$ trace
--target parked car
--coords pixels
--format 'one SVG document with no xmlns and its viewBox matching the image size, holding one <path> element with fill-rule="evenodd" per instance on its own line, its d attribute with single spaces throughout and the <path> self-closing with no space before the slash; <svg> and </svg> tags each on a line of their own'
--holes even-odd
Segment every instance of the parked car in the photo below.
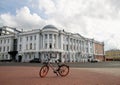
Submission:
<svg viewBox="0 0 120 85">
<path fill-rule="evenodd" d="M 31 63 L 41 63 L 39 58 L 35 58 L 29 61 Z"/>
<path fill-rule="evenodd" d="M 93 59 L 89 62 L 96 63 L 94 62 L 99 62 L 101 61 L 97 59 Z"/>
<path fill-rule="evenodd" d="M 13 60 L 11 59 L 3 59 L 5 60 L 0 60 L 0 62 L 11 62 Z"/>
</svg>

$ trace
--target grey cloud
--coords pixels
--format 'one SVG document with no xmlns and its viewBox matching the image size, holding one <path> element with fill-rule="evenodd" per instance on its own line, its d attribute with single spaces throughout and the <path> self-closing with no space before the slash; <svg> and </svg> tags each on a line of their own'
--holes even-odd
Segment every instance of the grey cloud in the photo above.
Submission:
<svg viewBox="0 0 120 85">
<path fill-rule="evenodd" d="M 2 24 L 4 25 L 11 26 L 24 29 L 24 30 L 33 29 L 37 29 L 44 25 L 45 22 L 44 21 L 40 16 L 35 13 L 31 14 L 29 8 L 28 7 L 24 7 L 18 10 L 17 11 L 15 16 L 14 16 L 10 14 L 1 14 L 0 17 L 2 20 Z"/>
<path fill-rule="evenodd" d="M 109 0 L 112 7 L 114 7 L 116 11 L 119 11 L 120 9 L 120 0 Z"/>
</svg>

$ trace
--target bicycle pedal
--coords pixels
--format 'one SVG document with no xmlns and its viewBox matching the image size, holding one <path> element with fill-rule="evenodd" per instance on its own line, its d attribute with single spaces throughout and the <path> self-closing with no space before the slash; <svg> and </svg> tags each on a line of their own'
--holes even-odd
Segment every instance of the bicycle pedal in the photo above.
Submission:
<svg viewBox="0 0 120 85">
<path fill-rule="evenodd" d="M 58 76 L 58 73 L 55 74 Z"/>
</svg>

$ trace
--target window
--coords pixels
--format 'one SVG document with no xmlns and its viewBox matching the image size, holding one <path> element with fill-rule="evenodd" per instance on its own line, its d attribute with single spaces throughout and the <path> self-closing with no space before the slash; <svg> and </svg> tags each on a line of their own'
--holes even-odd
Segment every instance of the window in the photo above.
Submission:
<svg viewBox="0 0 120 85">
<path fill-rule="evenodd" d="M 9 44 L 9 40 L 8 38 L 8 42 Z"/>
<path fill-rule="evenodd" d="M 70 42 L 72 43 L 72 38 L 70 38 Z"/>
<path fill-rule="evenodd" d="M 52 43 L 50 43 L 49 46 L 50 50 L 52 47 Z"/>
<path fill-rule="evenodd" d="M 77 50 L 79 50 L 79 47 L 77 45 Z"/>
<path fill-rule="evenodd" d="M 30 43 L 30 49 L 32 49 L 32 43 Z"/>
<path fill-rule="evenodd" d="M 6 43 L 6 40 L 4 40 L 4 43 Z"/>
<path fill-rule="evenodd" d="M 49 34 L 49 39 L 52 39 L 52 34 Z"/>
<path fill-rule="evenodd" d="M 8 59 L 8 55 L 6 55 L 6 59 Z"/>
<path fill-rule="evenodd" d="M 0 46 L 0 53 L 2 49 Z"/>
<path fill-rule="evenodd" d="M 72 49 L 72 44 L 71 46 L 71 51 Z"/>
<path fill-rule="evenodd" d="M 26 44 L 26 50 L 28 50 L 28 44 Z"/>
<path fill-rule="evenodd" d="M 56 48 L 56 44 L 54 42 L 54 48 Z"/>
<path fill-rule="evenodd" d="M 76 48 L 74 44 L 74 46 L 74 51 Z"/>
<path fill-rule="evenodd" d="M 45 34 L 45 39 L 47 39 L 47 34 Z"/>
<path fill-rule="evenodd" d="M 22 42 L 22 38 L 20 36 L 20 42 Z"/>
<path fill-rule="evenodd" d="M 86 51 L 88 54 L 88 48 L 87 46 Z"/>
<path fill-rule="evenodd" d="M 19 47 L 19 51 L 21 51 L 21 47 L 22 47 L 20 43 Z"/>
<path fill-rule="evenodd" d="M 30 36 L 30 40 L 32 40 L 32 36 Z"/>
<path fill-rule="evenodd" d="M 9 46 L 7 46 L 7 51 L 9 51 Z"/>
<path fill-rule="evenodd" d="M 5 47 L 4 45 L 3 51 L 5 52 Z"/>
<path fill-rule="evenodd" d="M 68 52 L 68 45 L 66 45 L 66 49 Z"/>
<path fill-rule="evenodd" d="M 47 43 L 45 43 L 45 48 L 47 48 Z"/>
<path fill-rule="evenodd" d="M 56 41 L 56 35 L 55 33 L 54 38 Z"/>
<path fill-rule="evenodd" d="M 31 59 L 31 55 L 29 55 L 29 59 Z"/>
<path fill-rule="evenodd" d="M 75 44 L 75 39 L 73 41 Z"/>
<path fill-rule="evenodd" d="M 2 59 L 4 59 L 4 53 L 2 56 Z"/>
<path fill-rule="evenodd" d="M 26 37 L 26 41 L 28 41 L 28 37 Z"/>
<path fill-rule="evenodd" d="M 92 46 L 92 42 L 91 41 L 90 46 Z"/>
<path fill-rule="evenodd" d="M 2 45 L 2 41 L 1 39 L 1 43 Z"/>
<path fill-rule="evenodd" d="M 25 59 L 27 59 L 27 55 L 25 55 Z"/>
<path fill-rule="evenodd" d="M 34 40 L 36 40 L 36 34 L 34 37 Z"/>
<path fill-rule="evenodd" d="M 67 43 L 68 41 L 68 36 L 66 39 Z"/>
</svg>

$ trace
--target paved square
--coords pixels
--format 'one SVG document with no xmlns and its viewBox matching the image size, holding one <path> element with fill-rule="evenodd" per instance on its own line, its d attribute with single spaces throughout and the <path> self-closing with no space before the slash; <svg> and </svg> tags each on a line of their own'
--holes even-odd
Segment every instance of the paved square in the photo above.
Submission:
<svg viewBox="0 0 120 85">
<path fill-rule="evenodd" d="M 44 78 L 40 78 L 38 74 L 39 74 L 40 67 L 34 67 L 20 66 L 16 67 L 18 66 L 0 66 L 0 85 L 120 85 L 120 74 L 119 75 L 118 71 L 120 72 L 120 69 L 115 69 L 113 73 L 108 70 L 112 69 L 111 70 L 115 68 L 107 68 L 109 69 L 104 71 L 106 72 L 104 72 L 103 68 L 73 68 L 70 69 L 70 73 L 69 75 L 65 77 L 61 77 L 59 76 L 57 77 L 52 71 L 51 69 L 50 71 L 46 77 Z M 117 73 L 114 72 L 116 71 Z M 105 69 L 107 69 L 106 67 Z M 117 74 L 118 72 L 118 76 Z"/>
</svg>

